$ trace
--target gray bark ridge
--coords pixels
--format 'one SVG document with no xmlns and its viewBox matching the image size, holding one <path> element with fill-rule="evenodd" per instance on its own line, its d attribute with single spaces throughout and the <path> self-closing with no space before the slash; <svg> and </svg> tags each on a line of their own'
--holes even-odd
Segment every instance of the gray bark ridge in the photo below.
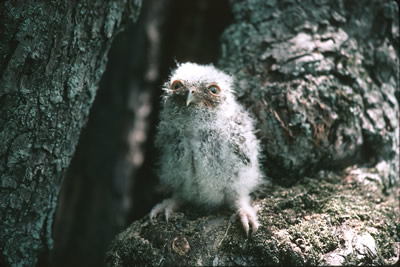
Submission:
<svg viewBox="0 0 400 267">
<path fill-rule="evenodd" d="M 237 96 L 257 116 L 259 133 L 264 148 L 266 173 L 278 179 L 299 177 L 326 168 L 339 168 L 356 163 L 371 163 L 371 166 L 385 160 L 390 166 L 390 172 L 385 179 L 389 187 L 397 180 L 399 135 L 398 120 L 398 51 L 394 48 L 399 46 L 398 21 L 398 7 L 394 1 L 304 1 L 300 3 L 293 1 L 232 1 L 232 7 L 236 22 L 227 29 L 222 37 L 222 56 L 218 65 L 237 76 Z"/>
<path fill-rule="evenodd" d="M 52 247 L 51 228 L 56 202 L 64 173 L 68 166 L 78 140 L 79 134 L 86 121 L 90 107 L 95 97 L 98 83 L 104 70 L 109 48 L 114 37 L 122 28 L 123 23 L 129 18 L 136 19 L 141 5 L 141 0 L 131 1 L 121 1 L 94 2 L 90 1 L 65 2 L 61 1 L 43 1 L 28 3 L 17 1 L 5 1 L 0 4 L 1 15 L 0 52 L 0 172 L 1 176 L 0 191 L 0 263 L 8 265 L 35 265 L 40 253 Z"/>
</svg>

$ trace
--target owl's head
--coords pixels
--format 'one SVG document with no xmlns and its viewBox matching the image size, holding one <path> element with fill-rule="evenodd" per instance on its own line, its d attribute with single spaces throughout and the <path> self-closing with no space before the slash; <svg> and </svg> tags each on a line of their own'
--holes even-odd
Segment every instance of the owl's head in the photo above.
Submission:
<svg viewBox="0 0 400 267">
<path fill-rule="evenodd" d="M 179 64 L 178 66 L 172 73 L 169 80 L 165 84 L 164 89 L 165 93 L 164 97 L 167 99 L 172 99 L 176 105 L 187 106 L 209 107 L 211 108 L 216 107 L 232 98 L 232 77 L 217 69 L 212 65 L 200 65 L 190 62 Z"/>
</svg>

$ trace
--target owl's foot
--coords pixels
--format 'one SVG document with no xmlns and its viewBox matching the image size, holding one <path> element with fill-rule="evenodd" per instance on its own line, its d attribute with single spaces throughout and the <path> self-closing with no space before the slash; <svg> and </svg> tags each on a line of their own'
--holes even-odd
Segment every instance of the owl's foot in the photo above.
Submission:
<svg viewBox="0 0 400 267">
<path fill-rule="evenodd" d="M 164 212 L 164 215 L 167 222 L 169 217 L 173 212 L 173 211 L 177 210 L 178 206 L 178 201 L 175 199 L 171 198 L 163 200 L 161 203 L 160 203 L 154 206 L 149 215 L 150 216 L 150 220 L 153 224 L 153 218 L 157 216 L 158 213 Z"/>
<path fill-rule="evenodd" d="M 239 217 L 247 237 L 248 235 L 249 237 L 249 232 L 250 226 L 251 224 L 252 234 L 253 234 L 258 230 L 259 226 L 256 213 L 257 213 L 258 207 L 253 207 L 248 204 L 244 204 L 246 205 L 241 205 L 237 211 L 237 216 Z"/>
</svg>

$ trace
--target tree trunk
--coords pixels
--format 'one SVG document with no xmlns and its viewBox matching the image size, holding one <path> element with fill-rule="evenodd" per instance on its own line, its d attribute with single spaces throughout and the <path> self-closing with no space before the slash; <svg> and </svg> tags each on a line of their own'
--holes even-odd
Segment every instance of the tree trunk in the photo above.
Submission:
<svg viewBox="0 0 400 267">
<path fill-rule="evenodd" d="M 397 219 L 399 214 L 397 197 L 382 195 L 382 185 L 377 179 L 372 181 L 371 177 L 379 177 L 379 170 L 351 167 L 342 172 L 325 171 L 310 178 L 304 178 L 295 185 L 289 188 L 274 184 L 262 188 L 256 192 L 255 204 L 260 207 L 258 213 L 260 228 L 250 239 L 246 237 L 239 221 L 230 221 L 230 211 L 221 211 L 207 214 L 192 208 L 188 208 L 176 213 L 166 222 L 160 219 L 152 225 L 147 216 L 135 222 L 113 240 L 107 253 L 106 261 L 108 266 L 133 266 L 140 265 L 163 266 L 230 266 L 237 265 L 260 266 L 297 266 L 301 265 L 312 266 L 341 266 L 392 265 L 398 260 L 399 252 L 397 230 L 399 226 Z"/>
<path fill-rule="evenodd" d="M 394 2 L 377 0 L 371 1 L 287 1 L 263 0 L 247 1 L 231 0 L 232 8 L 236 21 L 224 33 L 222 39 L 222 53 L 219 66 L 236 76 L 236 89 L 239 100 L 253 112 L 258 122 L 259 136 L 264 146 L 266 174 L 274 178 L 272 184 L 261 187 L 255 194 L 261 226 L 258 232 L 249 240 L 244 237 L 239 223 L 230 223 L 228 212 L 223 211 L 206 214 L 200 211 L 186 209 L 175 214 L 168 224 L 160 219 L 153 226 L 146 217 L 135 222 L 112 242 L 107 255 L 107 263 L 111 266 L 125 266 L 138 264 L 159 265 L 255 265 L 275 264 L 286 265 L 340 265 L 393 264 L 398 258 L 397 230 L 399 226 L 398 196 L 395 188 L 398 171 L 399 122 L 398 117 L 398 51 L 394 48 L 399 46 L 398 23 L 398 8 Z"/>
<path fill-rule="evenodd" d="M 35 265 L 40 254 L 52 247 L 51 229 L 56 202 L 64 173 L 68 166 L 78 140 L 79 134 L 87 119 L 90 107 L 96 94 L 97 87 L 101 76 L 104 71 L 108 51 L 114 37 L 122 28 L 123 22 L 137 17 L 141 1 L 120 1 L 94 2 L 88 1 L 76 1 L 72 2 L 52 1 L 31 2 L 7 1 L 0 4 L 1 15 L 0 54 L 1 61 L 0 74 L 0 171 L 1 175 L 0 208 L 0 239 L 1 263 L 8 265 Z"/>
<path fill-rule="evenodd" d="M 280 2 L 272 1 L 238 2 L 232 5 L 237 22 L 227 29 L 222 39 L 223 54 L 219 63 L 226 70 L 236 75 L 238 81 L 236 88 L 239 98 L 257 116 L 259 133 L 265 152 L 265 166 L 268 174 L 280 182 L 288 178 L 297 178 L 314 172 L 319 169 L 338 168 L 352 164 L 369 162 L 372 166 L 383 160 L 391 164 L 390 173 L 386 178 L 386 184 L 390 186 L 397 180 L 398 164 L 398 90 L 398 50 L 394 48 L 399 46 L 397 11 L 397 5 L 391 1 L 302 1 L 301 4 L 293 1 Z"/>
</svg>

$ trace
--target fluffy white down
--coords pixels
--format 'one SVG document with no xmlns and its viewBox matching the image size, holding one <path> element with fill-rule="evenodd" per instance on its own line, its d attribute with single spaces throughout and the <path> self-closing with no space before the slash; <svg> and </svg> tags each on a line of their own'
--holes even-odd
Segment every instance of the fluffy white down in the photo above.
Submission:
<svg viewBox="0 0 400 267">
<path fill-rule="evenodd" d="M 162 182 L 170 186 L 174 193 L 175 198 L 208 207 L 215 207 L 225 203 L 232 206 L 241 201 L 247 201 L 249 193 L 261 182 L 261 174 L 259 166 L 259 157 L 260 147 L 254 133 L 254 123 L 246 111 L 234 98 L 231 77 L 210 65 L 200 65 L 192 63 L 183 63 L 171 75 L 169 83 L 177 79 L 185 81 L 185 84 L 216 83 L 220 86 L 222 102 L 213 107 L 191 105 L 187 106 L 177 106 L 173 101 L 169 101 L 170 89 L 165 87 L 164 106 L 160 115 L 160 121 L 156 138 L 156 145 L 160 150 L 159 174 Z"/>
</svg>

